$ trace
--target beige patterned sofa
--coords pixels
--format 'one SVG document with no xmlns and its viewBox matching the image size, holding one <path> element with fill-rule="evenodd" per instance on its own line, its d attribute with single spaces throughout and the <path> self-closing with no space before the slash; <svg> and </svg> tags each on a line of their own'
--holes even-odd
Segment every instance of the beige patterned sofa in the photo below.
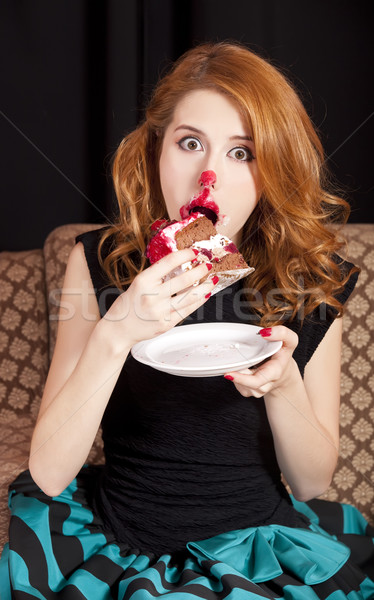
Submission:
<svg viewBox="0 0 374 600">
<path fill-rule="evenodd" d="M 10 481 L 21 471 L 27 468 L 29 444 L 54 344 L 57 324 L 56 317 L 58 310 L 58 291 L 61 286 L 67 258 L 74 243 L 75 236 L 98 225 L 73 224 L 59 227 L 50 233 L 42 249 L 19 252 L 0 252 L 0 503 L 0 550 L 7 537 L 8 514 L 7 503 L 7 488 Z M 333 483 L 324 496 L 328 499 L 354 503 L 374 525 L 374 374 L 372 369 L 374 355 L 374 224 L 353 224 L 345 227 L 348 243 L 347 256 L 362 269 L 357 287 L 350 300 L 344 323 L 341 392 L 342 399 L 341 418 L 341 442 L 340 457 Z M 89 462 L 102 462 L 102 451 L 99 434 L 88 458 Z"/>
</svg>

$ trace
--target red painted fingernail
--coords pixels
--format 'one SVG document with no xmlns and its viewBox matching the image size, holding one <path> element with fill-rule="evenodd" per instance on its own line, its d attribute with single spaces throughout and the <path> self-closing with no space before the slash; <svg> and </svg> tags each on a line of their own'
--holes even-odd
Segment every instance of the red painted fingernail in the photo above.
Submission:
<svg viewBox="0 0 374 600">
<path fill-rule="evenodd" d="M 206 265 L 206 266 L 209 271 L 211 270 L 213 265 L 211 263 L 207 262 Z"/>
<path fill-rule="evenodd" d="M 268 327 L 269 328 L 263 328 L 257 333 L 263 337 L 267 337 L 271 336 L 272 330 L 272 328 Z"/>
<path fill-rule="evenodd" d="M 208 299 L 211 297 L 211 293 L 209 293 L 205 295 L 205 298 Z"/>
<path fill-rule="evenodd" d="M 224 375 L 224 379 L 225 378 L 228 380 L 232 381 L 235 379 L 230 375 Z"/>
<path fill-rule="evenodd" d="M 215 276 L 212 278 L 212 282 L 214 286 L 215 285 L 219 282 L 219 277 L 217 276 Z"/>
<path fill-rule="evenodd" d="M 199 252 L 197 249 L 192 248 L 192 249 L 196 256 L 197 254 L 198 256 Z"/>
<path fill-rule="evenodd" d="M 197 258 L 196 258 L 192 260 L 191 263 L 193 264 L 197 262 Z"/>
</svg>

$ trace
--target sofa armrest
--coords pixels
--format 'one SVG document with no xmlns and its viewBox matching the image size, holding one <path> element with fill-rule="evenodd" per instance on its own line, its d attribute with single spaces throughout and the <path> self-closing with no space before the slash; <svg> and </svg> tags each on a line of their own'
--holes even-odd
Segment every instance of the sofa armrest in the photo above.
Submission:
<svg viewBox="0 0 374 600">
<path fill-rule="evenodd" d="M 45 293 L 45 280 L 44 259 L 41 249 L 21 252 L 0 252 L 0 261 L 0 419 L 1 423 L 0 436 L 1 449 L 0 456 L 0 501 L 5 507 L 8 486 L 18 473 L 27 468 L 31 436 L 39 406 L 48 369 L 48 346 L 47 309 Z M 7 511 L 2 509 L 4 516 L 0 521 L 0 535 L 3 540 L 2 530 L 7 526 Z"/>
</svg>

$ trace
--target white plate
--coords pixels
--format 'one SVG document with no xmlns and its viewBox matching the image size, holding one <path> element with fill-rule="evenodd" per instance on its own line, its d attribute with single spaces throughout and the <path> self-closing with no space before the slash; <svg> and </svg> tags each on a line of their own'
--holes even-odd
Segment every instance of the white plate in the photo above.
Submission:
<svg viewBox="0 0 374 600">
<path fill-rule="evenodd" d="M 149 340 L 142 341 L 134 346 L 131 350 L 133 357 L 140 362 L 159 370 L 175 375 L 193 377 L 217 376 L 232 371 L 238 371 L 256 364 L 271 356 L 281 348 L 282 343 L 278 341 L 269 341 L 256 334 L 261 328 L 253 325 L 230 323 L 208 323 L 185 325 L 176 327 L 165 333 Z"/>
</svg>

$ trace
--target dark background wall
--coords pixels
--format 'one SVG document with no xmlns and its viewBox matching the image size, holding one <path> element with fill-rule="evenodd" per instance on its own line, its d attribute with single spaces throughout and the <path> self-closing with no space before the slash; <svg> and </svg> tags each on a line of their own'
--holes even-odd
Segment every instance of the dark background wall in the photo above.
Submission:
<svg viewBox="0 0 374 600">
<path fill-rule="evenodd" d="M 120 139 L 139 122 L 148 95 L 163 70 L 186 49 L 200 41 L 234 39 L 244 43 L 287 71 L 299 89 L 311 117 L 321 133 L 331 171 L 346 190 L 352 206 L 351 222 L 374 222 L 372 141 L 373 137 L 373 25 L 370 0 L 298 0 L 127 0 L 3 0 L 0 9 L 0 59 L 1 63 L 0 136 L 2 149 L 0 187 L 0 249 L 19 250 L 40 247 L 49 231 L 56 226 L 73 222 L 104 222 L 112 217 L 114 205 L 110 176 L 110 160 Z"/>
</svg>

